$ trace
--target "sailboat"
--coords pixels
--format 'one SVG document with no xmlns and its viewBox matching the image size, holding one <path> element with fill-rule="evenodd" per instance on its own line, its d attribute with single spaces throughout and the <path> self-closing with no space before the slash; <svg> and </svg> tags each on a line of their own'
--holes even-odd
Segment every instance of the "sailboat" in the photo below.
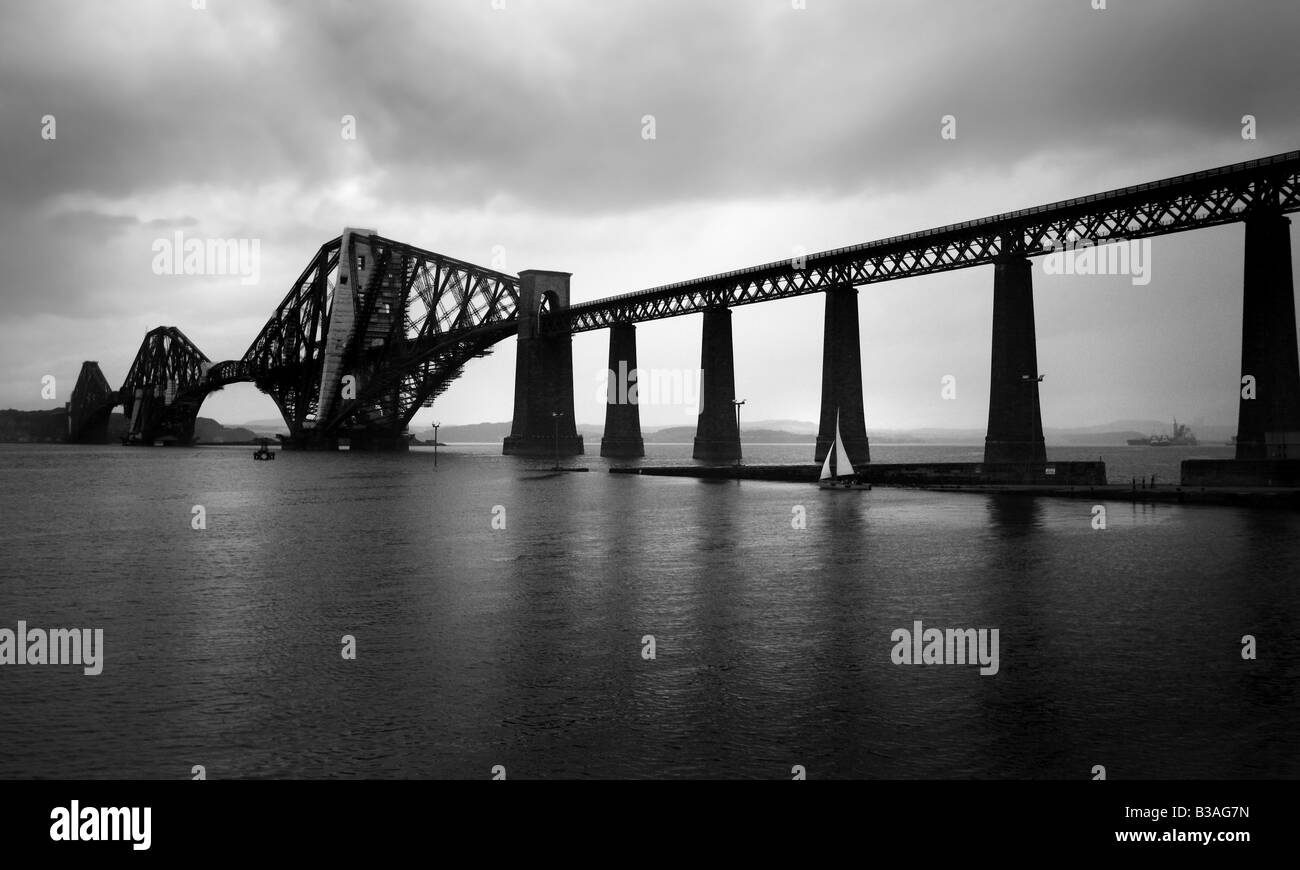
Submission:
<svg viewBox="0 0 1300 870">
<path fill-rule="evenodd" d="M 841 437 L 839 422 L 839 410 L 837 409 L 834 441 L 828 450 L 819 477 L 819 487 L 823 489 L 844 490 L 870 490 L 872 485 L 860 481 L 858 474 L 854 471 Z"/>
</svg>

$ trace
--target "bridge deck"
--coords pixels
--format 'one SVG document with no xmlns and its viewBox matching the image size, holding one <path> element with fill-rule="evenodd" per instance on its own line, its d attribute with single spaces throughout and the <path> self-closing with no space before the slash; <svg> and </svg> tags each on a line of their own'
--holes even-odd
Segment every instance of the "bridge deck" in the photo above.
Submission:
<svg viewBox="0 0 1300 870">
<path fill-rule="evenodd" d="M 639 322 L 694 313 L 708 307 L 742 305 L 822 291 L 839 286 L 853 286 L 990 263 L 1006 253 L 1028 256 L 1046 253 L 1060 244 L 1138 239 L 1239 221 L 1259 210 L 1300 211 L 1300 150 L 1271 156 L 1052 203 L 807 255 L 801 265 L 787 259 L 577 304 L 569 308 L 573 332 L 604 328 L 616 322 Z"/>
</svg>

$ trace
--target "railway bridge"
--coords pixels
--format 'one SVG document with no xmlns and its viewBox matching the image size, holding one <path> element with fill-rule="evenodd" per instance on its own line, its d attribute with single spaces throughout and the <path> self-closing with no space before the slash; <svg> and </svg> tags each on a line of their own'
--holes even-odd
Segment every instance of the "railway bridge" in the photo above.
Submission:
<svg viewBox="0 0 1300 870">
<path fill-rule="evenodd" d="M 735 416 L 731 308 L 815 293 L 825 296 L 820 428 L 814 459 L 820 463 L 833 439 L 837 414 L 843 440 L 855 467 L 870 461 L 862 384 L 857 293 L 870 284 L 962 268 L 991 266 L 993 289 L 991 389 L 985 457 L 987 463 L 1043 463 L 1046 458 L 1041 418 L 1030 258 L 1065 247 L 1136 240 L 1233 223 L 1244 223 L 1241 359 L 1242 388 L 1236 444 L 1237 459 L 1272 459 L 1300 437 L 1300 378 L 1288 214 L 1300 209 L 1300 150 L 1268 157 L 700 278 L 572 304 L 567 272 L 527 270 L 513 276 L 382 237 L 372 230 L 350 229 L 322 245 L 241 358 L 214 363 L 175 326 L 148 332 L 121 388 L 112 390 L 96 363 L 85 363 L 68 407 L 70 440 L 103 440 L 109 410 L 120 404 L 126 412 L 129 443 L 192 442 L 198 412 L 206 395 L 234 382 L 251 382 L 275 401 L 290 432 L 285 447 L 332 450 L 345 438 L 353 449 L 406 449 L 406 425 L 460 375 L 465 365 L 514 335 L 517 355 L 512 431 L 502 449 L 511 455 L 575 455 L 585 451 L 573 415 L 572 335 L 582 331 L 609 330 L 609 371 L 637 369 L 636 323 L 700 313 L 703 317 L 701 403 L 694 450 L 697 459 L 727 462 L 739 459 L 741 447 Z M 637 404 L 609 403 L 601 455 L 630 458 L 644 454 Z"/>
</svg>

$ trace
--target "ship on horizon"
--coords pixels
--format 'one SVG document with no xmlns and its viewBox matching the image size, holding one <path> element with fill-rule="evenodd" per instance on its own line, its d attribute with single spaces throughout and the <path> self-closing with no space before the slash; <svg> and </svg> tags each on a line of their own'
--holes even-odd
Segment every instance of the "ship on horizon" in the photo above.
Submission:
<svg viewBox="0 0 1300 870">
<path fill-rule="evenodd" d="M 1187 425 L 1178 423 L 1174 417 L 1173 434 L 1169 435 L 1162 433 L 1152 435 L 1147 438 L 1133 439 L 1127 439 L 1127 444 L 1131 446 L 1149 446 L 1156 447 L 1179 446 L 1197 446 L 1199 442 Z"/>
</svg>

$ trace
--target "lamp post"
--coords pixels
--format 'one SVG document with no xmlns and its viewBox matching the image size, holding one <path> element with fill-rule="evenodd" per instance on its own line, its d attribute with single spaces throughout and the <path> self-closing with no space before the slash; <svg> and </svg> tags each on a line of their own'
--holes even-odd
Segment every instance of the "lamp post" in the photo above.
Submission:
<svg viewBox="0 0 1300 870">
<path fill-rule="evenodd" d="M 739 468 L 741 461 L 741 456 L 742 452 L 740 444 L 740 417 L 741 413 L 740 408 L 745 402 L 745 400 L 737 400 L 733 399 L 732 402 L 735 408 L 737 431 L 737 447 L 738 451 L 736 461 L 736 467 Z"/>
<path fill-rule="evenodd" d="M 558 428 L 559 418 L 563 416 L 563 412 L 553 410 L 552 415 L 554 422 L 555 452 L 555 461 L 554 470 L 559 470 L 559 441 Z"/>
<path fill-rule="evenodd" d="M 435 422 L 433 423 L 434 437 L 434 461 L 435 467 L 437 467 L 438 431 L 441 423 Z"/>
</svg>

